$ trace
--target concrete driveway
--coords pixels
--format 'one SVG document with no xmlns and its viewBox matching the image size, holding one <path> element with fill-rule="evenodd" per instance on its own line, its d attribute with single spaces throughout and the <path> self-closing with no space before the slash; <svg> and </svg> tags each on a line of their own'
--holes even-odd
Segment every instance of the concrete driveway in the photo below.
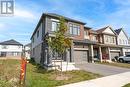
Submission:
<svg viewBox="0 0 130 87">
<path fill-rule="evenodd" d="M 81 64 L 75 64 L 76 67 L 82 69 L 80 70 L 84 70 L 95 73 L 105 76 L 117 74 L 126 72 L 130 71 L 130 69 L 118 67 L 107 65 L 100 64 L 90 63 L 85 63 Z"/>
</svg>

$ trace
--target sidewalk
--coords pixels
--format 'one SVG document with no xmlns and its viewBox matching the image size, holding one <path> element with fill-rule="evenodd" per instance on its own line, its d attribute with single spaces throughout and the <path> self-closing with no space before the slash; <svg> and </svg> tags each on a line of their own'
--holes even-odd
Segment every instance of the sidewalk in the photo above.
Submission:
<svg viewBox="0 0 130 87">
<path fill-rule="evenodd" d="M 80 82 L 66 85 L 62 86 L 58 86 L 61 87 L 121 87 L 126 84 L 129 83 L 130 83 L 130 72 L 126 72 L 124 73 L 118 74 L 104 77 L 100 78 L 87 81 Z"/>
</svg>

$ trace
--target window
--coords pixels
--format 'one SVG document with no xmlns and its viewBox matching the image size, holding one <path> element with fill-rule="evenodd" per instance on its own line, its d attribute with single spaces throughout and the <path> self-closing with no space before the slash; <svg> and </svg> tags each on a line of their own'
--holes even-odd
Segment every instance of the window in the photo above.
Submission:
<svg viewBox="0 0 130 87">
<path fill-rule="evenodd" d="M 4 45 L 3 44 L 2 49 L 7 49 L 7 47 L 8 46 Z"/>
<path fill-rule="evenodd" d="M 37 39 L 39 36 L 39 29 L 37 32 Z"/>
<path fill-rule="evenodd" d="M 56 31 L 59 27 L 59 23 L 54 21 L 52 21 L 52 27 L 51 31 Z"/>
<path fill-rule="evenodd" d="M 73 34 L 73 25 L 71 23 L 69 26 L 69 30 L 70 34 Z"/>
<path fill-rule="evenodd" d="M 80 26 L 75 24 L 71 24 L 70 22 L 69 27 L 69 31 L 71 35 L 80 35 Z"/>
</svg>

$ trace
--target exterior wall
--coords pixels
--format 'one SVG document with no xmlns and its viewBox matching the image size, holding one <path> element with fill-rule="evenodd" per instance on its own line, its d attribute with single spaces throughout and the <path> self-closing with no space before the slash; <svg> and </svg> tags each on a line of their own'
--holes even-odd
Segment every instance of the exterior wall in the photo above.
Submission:
<svg viewBox="0 0 130 87">
<path fill-rule="evenodd" d="M 22 48 L 23 50 L 22 46 L 14 45 L 0 45 L 0 52 L 22 52 Z M 2 48 L 2 46 L 7 46 L 7 48 L 5 49 Z"/>
<path fill-rule="evenodd" d="M 73 36 L 73 39 L 78 40 L 83 40 L 84 38 L 84 25 L 80 25 L 80 35 L 75 36 L 77 35 Z"/>
<path fill-rule="evenodd" d="M 31 40 L 31 58 L 34 58 L 36 62 L 36 63 L 40 63 L 41 57 L 41 55 L 42 49 L 41 49 L 43 41 L 42 38 L 43 40 L 42 36 L 43 37 L 45 31 L 44 30 L 44 22 L 45 24 L 44 19 L 40 24 L 36 32 L 33 36 Z M 39 36 L 37 36 L 37 32 L 39 31 Z M 34 41 L 33 42 L 33 40 L 34 40 Z"/>
<path fill-rule="evenodd" d="M 41 22 L 40 26 L 39 26 L 37 31 L 40 31 L 39 32 L 39 36 L 37 38 L 37 32 L 34 34 L 32 41 L 32 48 L 34 48 L 38 45 L 42 43 L 42 24 Z M 34 38 L 34 43 L 33 41 Z"/>
<path fill-rule="evenodd" d="M 0 58 L 5 57 L 11 59 L 11 58 L 14 59 L 20 59 L 22 54 L 23 47 L 22 46 L 14 45 L 0 45 Z M 6 48 L 3 48 L 3 46 L 6 46 Z"/>
<path fill-rule="evenodd" d="M 36 62 L 37 63 L 41 64 L 40 63 L 41 57 L 41 53 L 42 51 L 41 50 L 42 44 L 37 45 L 34 49 L 33 47 L 33 55 L 32 55 Z"/>
<path fill-rule="evenodd" d="M 103 33 L 106 33 L 116 35 L 114 33 L 110 28 L 109 26 L 108 28 L 103 31 Z"/>
<path fill-rule="evenodd" d="M 104 44 L 111 44 L 116 45 L 116 36 L 106 35 L 104 33 L 103 37 L 104 41 Z"/>
<path fill-rule="evenodd" d="M 119 34 L 117 39 L 118 45 L 130 45 L 128 43 L 128 39 L 124 32 L 121 30 L 120 34 Z"/>
<path fill-rule="evenodd" d="M 68 33 L 69 31 L 69 23 L 76 24 L 76 25 L 80 25 L 80 35 L 72 35 L 70 36 L 74 38 L 72 39 L 79 40 L 83 40 L 84 38 L 84 25 L 73 22 L 66 22 L 66 23 L 68 27 Z M 52 25 L 52 21 L 55 21 L 60 22 L 58 21 L 60 20 L 56 19 L 50 17 L 46 17 L 46 23 L 45 30 L 46 28 L 46 33 L 49 32 L 47 33 L 53 34 L 55 32 L 51 31 Z"/>
<path fill-rule="evenodd" d="M 89 32 L 89 30 L 84 30 L 84 39 L 90 39 Z M 87 33 L 87 34 L 86 35 L 86 33 Z"/>
</svg>

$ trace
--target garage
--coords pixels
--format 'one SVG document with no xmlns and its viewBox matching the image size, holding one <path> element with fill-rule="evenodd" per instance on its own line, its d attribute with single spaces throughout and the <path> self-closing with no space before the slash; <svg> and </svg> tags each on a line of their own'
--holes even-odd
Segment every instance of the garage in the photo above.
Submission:
<svg viewBox="0 0 130 87">
<path fill-rule="evenodd" d="M 125 52 L 125 55 L 130 55 L 130 52 Z"/>
<path fill-rule="evenodd" d="M 120 53 L 121 52 L 111 52 L 111 59 L 114 59 L 117 55 L 119 58 Z"/>
<path fill-rule="evenodd" d="M 85 50 L 75 50 L 74 53 L 74 62 L 77 63 L 81 63 L 88 62 L 88 51 L 87 50 L 83 51 Z"/>
</svg>

